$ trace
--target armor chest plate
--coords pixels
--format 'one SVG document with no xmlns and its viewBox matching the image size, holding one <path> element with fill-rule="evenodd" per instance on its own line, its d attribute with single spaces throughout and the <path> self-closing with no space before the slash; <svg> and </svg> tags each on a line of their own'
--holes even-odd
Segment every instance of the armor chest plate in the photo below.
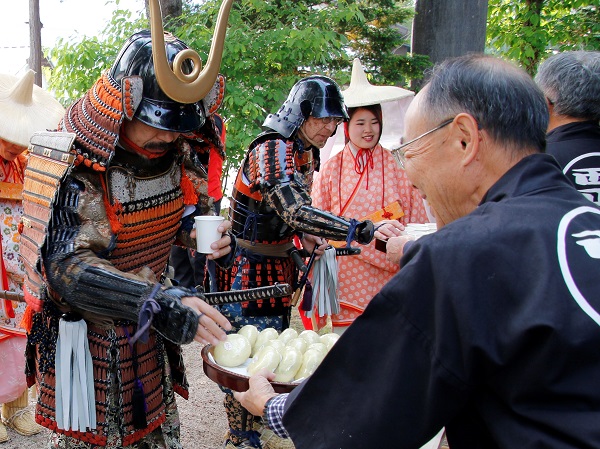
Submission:
<svg viewBox="0 0 600 449">
<path fill-rule="evenodd" d="M 148 177 L 138 177 L 125 168 L 116 166 L 110 167 L 107 172 L 107 177 L 110 201 L 117 211 L 117 217 L 122 227 L 117 236 L 116 246 L 108 258 L 121 271 L 137 271 L 147 265 L 158 278 L 165 268 L 175 236 L 179 228 L 184 206 L 183 195 L 180 185 L 181 177 L 181 168 L 174 162 L 169 169 L 163 173 Z"/>
</svg>

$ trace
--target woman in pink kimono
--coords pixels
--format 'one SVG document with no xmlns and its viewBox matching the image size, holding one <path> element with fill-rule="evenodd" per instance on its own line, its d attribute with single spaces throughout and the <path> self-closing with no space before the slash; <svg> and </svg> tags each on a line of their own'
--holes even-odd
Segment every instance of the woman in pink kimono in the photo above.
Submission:
<svg viewBox="0 0 600 449">
<path fill-rule="evenodd" d="M 407 223 L 424 223 L 429 221 L 422 197 L 409 181 L 404 171 L 398 166 L 389 150 L 383 148 L 379 142 L 382 134 L 382 102 L 394 100 L 413 93 L 400 88 L 373 86 L 368 83 L 359 61 L 355 60 L 351 86 L 343 92 L 345 102 L 348 107 L 350 120 L 344 124 L 346 147 L 325 162 L 314 182 L 312 192 L 313 206 L 342 216 L 373 220 L 376 226 L 388 222 L 387 230 L 393 229 L 397 236 Z M 371 299 L 398 270 L 399 266 L 386 260 L 386 254 L 375 248 L 376 239 L 368 245 L 361 246 L 361 255 L 349 257 L 338 257 L 338 294 L 340 312 L 331 316 L 333 331 L 340 334 L 362 313 Z"/>
<path fill-rule="evenodd" d="M 36 131 L 43 131 L 47 128 L 55 128 L 64 112 L 62 106 L 51 95 L 34 85 L 34 71 L 29 71 L 21 78 L 0 74 L 0 211 L 0 290 L 14 294 L 21 294 L 24 274 L 24 265 L 19 255 L 20 237 L 18 229 L 22 213 L 22 192 L 26 160 L 25 154 L 31 134 Z M 7 427 L 25 436 L 33 435 L 41 431 L 42 427 L 35 423 L 32 413 L 26 408 L 29 403 L 24 365 L 25 359 L 26 332 L 20 325 L 25 308 L 25 303 L 0 298 L 0 398 L 1 410 L 0 433 L 0 443 L 8 440 Z"/>
</svg>

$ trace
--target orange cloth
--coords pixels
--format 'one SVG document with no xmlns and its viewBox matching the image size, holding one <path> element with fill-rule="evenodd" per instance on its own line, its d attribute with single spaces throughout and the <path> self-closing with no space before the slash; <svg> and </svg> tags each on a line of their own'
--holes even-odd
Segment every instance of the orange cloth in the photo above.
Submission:
<svg viewBox="0 0 600 449">
<path fill-rule="evenodd" d="M 400 204 L 405 215 L 398 220 L 403 224 L 414 223 L 425 223 L 429 221 L 427 216 L 422 197 L 409 181 L 404 171 L 399 168 L 390 152 L 377 145 L 373 151 L 373 168 L 369 168 L 368 191 L 366 187 L 367 176 L 363 176 L 354 198 L 347 206 L 343 216 L 351 218 L 361 219 L 396 201 Z M 375 241 L 361 246 L 362 252 L 357 256 L 337 257 L 338 267 L 339 296 L 341 312 L 331 317 L 334 326 L 348 326 L 362 313 L 369 302 L 385 283 L 389 281 L 398 270 L 398 266 L 387 261 L 384 253 L 375 249 Z M 343 151 L 333 156 L 323 164 L 321 171 L 315 176 L 311 196 L 315 207 L 338 214 L 346 204 L 361 177 L 355 170 L 355 160 L 350 148 L 347 144 Z"/>
<path fill-rule="evenodd" d="M 211 146 L 209 155 L 208 174 L 208 195 L 218 201 L 223 198 L 223 192 L 221 182 L 224 161 L 223 157 L 219 152 L 216 147 Z M 220 138 L 224 147 L 226 143 L 226 127 L 222 117 L 218 114 L 214 114 L 214 117 L 217 128 L 220 132 Z"/>
</svg>

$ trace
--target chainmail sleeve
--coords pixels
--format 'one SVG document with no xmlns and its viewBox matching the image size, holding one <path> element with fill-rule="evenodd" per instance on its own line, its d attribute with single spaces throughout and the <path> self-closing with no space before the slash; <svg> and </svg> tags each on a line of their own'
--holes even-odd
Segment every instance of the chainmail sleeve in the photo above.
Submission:
<svg viewBox="0 0 600 449">
<path fill-rule="evenodd" d="M 106 256 L 114 249 L 116 239 L 111 228 L 111 221 L 107 214 L 100 183 L 100 175 L 93 173 L 77 173 L 66 179 L 54 204 L 47 240 L 42 250 L 45 278 L 54 299 L 63 309 L 96 314 L 111 319 L 122 319 L 137 322 L 140 310 L 157 281 L 155 274 L 148 269 L 129 272 L 118 269 Z M 187 290 L 178 288 L 161 288 L 154 297 L 160 308 L 153 321 L 153 327 L 167 339 L 180 344 L 192 342 L 198 325 L 198 313 L 181 303 L 181 297 L 191 295 Z"/>
</svg>

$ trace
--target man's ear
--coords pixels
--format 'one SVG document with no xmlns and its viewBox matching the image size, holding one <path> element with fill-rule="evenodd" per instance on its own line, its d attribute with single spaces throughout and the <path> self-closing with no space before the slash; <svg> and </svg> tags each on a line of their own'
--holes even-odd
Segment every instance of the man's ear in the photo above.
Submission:
<svg viewBox="0 0 600 449">
<path fill-rule="evenodd" d="M 548 109 L 550 115 L 553 115 L 554 103 L 550 98 L 546 97 L 545 96 L 546 102 Z"/>
<path fill-rule="evenodd" d="M 477 158 L 480 148 L 481 137 L 477 121 L 474 117 L 466 113 L 461 113 L 456 116 L 455 120 L 457 136 L 460 140 L 461 146 L 463 165 L 467 165 Z"/>
</svg>

